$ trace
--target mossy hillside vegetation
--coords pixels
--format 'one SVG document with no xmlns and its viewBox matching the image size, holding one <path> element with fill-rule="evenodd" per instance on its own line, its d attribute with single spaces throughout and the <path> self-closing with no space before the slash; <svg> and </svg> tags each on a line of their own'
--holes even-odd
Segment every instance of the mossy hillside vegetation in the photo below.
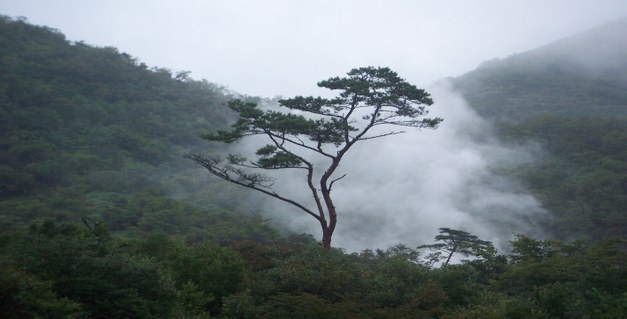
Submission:
<svg viewBox="0 0 627 319">
<path fill-rule="evenodd" d="M 222 210 L 233 206 L 226 200 L 214 197 L 210 192 L 222 186 L 210 184 L 198 198 L 215 198 L 210 215 L 186 202 L 172 200 L 172 195 L 182 194 L 182 189 L 193 187 L 198 173 L 194 165 L 183 160 L 183 154 L 201 145 L 199 135 L 225 125 L 232 116 L 223 104 L 231 97 L 225 89 L 205 81 L 192 81 L 185 72 L 174 74 L 165 69 L 151 68 L 112 47 L 99 48 L 80 43 L 70 43 L 58 31 L 3 17 L 0 37 L 0 88 L 3 93 L 0 97 L 0 200 L 0 227 L 7 229 L 42 217 L 68 221 L 83 217 L 104 221 L 113 230 L 160 230 L 164 227 L 189 233 L 217 220 L 226 220 L 228 213 Z"/>
<path fill-rule="evenodd" d="M 622 19 L 549 44 L 537 49 L 511 56 L 501 60 L 493 60 L 458 78 L 451 79 L 454 86 L 480 114 L 494 123 L 496 132 L 504 143 L 518 146 L 533 144 L 540 147 L 535 161 L 508 174 L 523 182 L 553 215 L 553 220 L 548 227 L 557 238 L 571 239 L 581 236 L 591 236 L 595 238 L 616 235 L 624 237 L 627 233 L 627 174 L 627 59 L 627 19 Z"/>
</svg>

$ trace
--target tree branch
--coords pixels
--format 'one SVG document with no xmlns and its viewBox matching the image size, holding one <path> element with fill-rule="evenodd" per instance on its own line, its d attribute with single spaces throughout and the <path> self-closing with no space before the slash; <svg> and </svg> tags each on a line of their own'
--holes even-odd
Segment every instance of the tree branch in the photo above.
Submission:
<svg viewBox="0 0 627 319">
<path fill-rule="evenodd" d="M 364 137 L 360 138 L 360 141 L 368 140 L 388 136 L 402 134 L 407 133 L 404 131 L 392 131 L 390 132 L 377 135 Z"/>
<path fill-rule="evenodd" d="M 299 138 L 299 142 L 293 140 L 287 137 L 283 136 L 281 136 L 267 129 L 264 133 L 267 135 L 272 138 L 276 138 L 290 143 L 299 147 L 300 147 L 311 150 L 324 156 L 329 158 L 333 158 L 334 156 L 323 151 L 321 147 L 318 148 L 310 146 L 306 144 L 301 140 Z M 276 147 L 280 147 L 278 143 Z M 277 142 L 273 140 L 276 144 Z M 282 142 L 281 145 L 283 144 Z"/>
<path fill-rule="evenodd" d="M 267 190 L 259 187 L 265 187 L 261 185 L 256 185 L 253 183 L 248 184 L 233 178 L 228 175 L 228 169 L 218 167 L 220 160 L 216 158 L 208 159 L 196 154 L 187 154 L 185 157 L 195 161 L 205 168 L 211 173 L 229 182 L 248 188 L 255 190 L 290 204 L 300 209 L 313 217 L 322 223 L 322 222 L 326 223 L 323 218 L 322 218 L 306 207 L 293 200 L 278 194 L 276 192 Z"/>
<path fill-rule="evenodd" d="M 329 193 L 332 189 L 333 185 L 335 182 L 340 180 L 347 176 L 347 174 L 343 174 L 343 175 L 331 181 L 329 185 Z"/>
</svg>

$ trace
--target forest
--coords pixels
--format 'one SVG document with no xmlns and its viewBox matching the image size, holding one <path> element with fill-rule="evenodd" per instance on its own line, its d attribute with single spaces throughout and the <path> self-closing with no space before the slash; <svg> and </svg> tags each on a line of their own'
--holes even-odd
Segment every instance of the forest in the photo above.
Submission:
<svg viewBox="0 0 627 319">
<path fill-rule="evenodd" d="M 95 47 L 82 42 L 70 42 L 56 29 L 29 24 L 26 20 L 0 16 L 0 245 L 0 318 L 505 318 L 622 318 L 627 316 L 627 147 L 627 98 L 624 87 L 627 71 L 625 64 L 611 65 L 611 75 L 601 77 L 607 66 L 589 72 L 562 65 L 550 55 L 559 49 L 550 46 L 537 52 L 488 63 L 452 82 L 478 112 L 492 121 L 498 138 L 505 144 L 539 143 L 543 156 L 519 169 L 502 172 L 530 189 L 552 215 L 541 227 L 552 230 L 553 238 L 543 240 L 516 233 L 507 250 L 500 250 L 473 234 L 443 226 L 432 242 L 415 247 L 405 244 L 350 253 L 339 246 L 325 251 L 314 237 L 277 228 L 245 199 L 248 193 L 228 183 L 209 178 L 198 178 L 200 168 L 183 156 L 190 152 L 205 152 L 212 147 L 199 137 L 224 128 L 237 117 L 225 104 L 235 99 L 257 102 L 262 98 L 242 95 L 210 82 L 191 79 L 187 73 L 149 66 L 112 47 Z M 571 51 L 578 41 L 557 43 Z"/>
</svg>

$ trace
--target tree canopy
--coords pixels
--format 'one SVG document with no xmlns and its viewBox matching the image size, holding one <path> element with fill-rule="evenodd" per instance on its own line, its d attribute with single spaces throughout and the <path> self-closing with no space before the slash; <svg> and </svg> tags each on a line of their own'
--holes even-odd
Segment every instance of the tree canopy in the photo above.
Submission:
<svg viewBox="0 0 627 319">
<path fill-rule="evenodd" d="M 426 258 L 430 261 L 429 264 L 435 263 L 439 261 L 444 260 L 443 266 L 446 267 L 454 254 L 459 254 L 466 257 L 471 256 L 481 256 L 494 251 L 494 247 L 492 246 L 491 242 L 482 240 L 476 236 L 464 231 L 452 229 L 444 227 L 439 229 L 439 234 L 434 238 L 437 243 L 418 246 L 418 249 L 427 248 L 435 252 L 428 255 Z"/>
<path fill-rule="evenodd" d="M 297 207 L 317 220 L 322 228 L 322 245 L 327 248 L 331 248 L 331 239 L 337 223 L 337 212 L 331 196 L 333 185 L 346 175 L 337 173 L 337 168 L 347 152 L 358 142 L 404 133 L 403 129 L 383 131 L 377 127 L 388 126 L 422 128 L 435 128 L 443 119 L 423 117 L 429 112 L 425 108 L 433 103 L 429 94 L 400 78 L 397 73 L 385 67 L 363 67 L 351 70 L 346 77 L 335 77 L 319 82 L 317 86 L 340 92 L 336 98 L 307 97 L 299 96 L 278 101 L 281 106 L 300 113 L 285 113 L 272 110 L 262 110 L 255 104 L 237 100 L 231 102 L 228 106 L 239 114 L 239 118 L 230 131 L 221 130 L 204 136 L 205 140 L 231 143 L 248 136 L 261 135 L 266 137 L 268 144 L 261 146 L 256 153 L 258 159 L 251 161 L 238 154 L 228 154 L 226 163 L 219 157 L 187 156 L 204 166 L 211 174 L 228 181 L 261 192 Z M 305 180 L 313 199 L 313 203 L 302 203 L 273 191 L 274 179 L 254 171 L 260 169 L 265 170 L 286 169 L 296 169 L 305 171 Z M 309 151 L 327 159 L 328 165 L 318 170 L 313 159 L 304 157 L 301 151 Z"/>
</svg>

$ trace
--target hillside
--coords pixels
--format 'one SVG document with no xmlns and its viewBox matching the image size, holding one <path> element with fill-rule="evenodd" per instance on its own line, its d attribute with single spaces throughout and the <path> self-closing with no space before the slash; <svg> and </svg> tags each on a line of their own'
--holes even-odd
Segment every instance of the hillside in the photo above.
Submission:
<svg viewBox="0 0 627 319">
<path fill-rule="evenodd" d="M 539 144 L 543 151 L 536 161 L 509 174 L 523 182 L 553 215 L 553 220 L 548 228 L 558 238 L 574 238 L 580 236 L 599 238 L 611 235 L 627 236 L 627 149 L 627 41 L 627 20 L 620 20 L 524 53 L 516 54 L 505 59 L 486 62 L 475 70 L 452 80 L 454 86 L 480 114 L 493 122 L 503 143 L 512 145 Z"/>
<path fill-rule="evenodd" d="M 1 16 L 0 23 L 0 180 L 0 229 L 8 230 L 40 218 L 77 221 L 83 218 L 104 221 L 112 230 L 163 231 L 209 237 L 213 226 L 222 225 L 222 230 L 213 229 L 213 236 L 248 236 L 232 234 L 243 223 L 255 224 L 252 220 L 243 221 L 227 212 L 238 199 L 223 199 L 211 189 L 227 186 L 196 179 L 197 167 L 183 157 L 184 153 L 208 147 L 198 136 L 225 125 L 232 116 L 223 104 L 232 97 L 223 88 L 205 81 L 191 81 L 184 72 L 175 74 L 164 68 L 151 68 L 112 47 L 98 48 L 80 42 L 71 43 L 60 33 L 51 28 L 34 26 L 22 21 Z M 195 195 L 212 204 L 200 209 L 188 202 L 176 201 L 172 196 L 180 189 L 188 187 L 194 183 L 202 183 Z"/>
<path fill-rule="evenodd" d="M 543 115 L 574 116 L 590 116 L 608 118 L 627 117 L 627 40 L 627 18 L 613 23 L 596 28 L 527 52 L 516 54 L 504 59 L 496 59 L 484 63 L 477 69 L 452 80 L 454 86 L 482 116 L 502 120 L 516 121 Z"/>
</svg>

